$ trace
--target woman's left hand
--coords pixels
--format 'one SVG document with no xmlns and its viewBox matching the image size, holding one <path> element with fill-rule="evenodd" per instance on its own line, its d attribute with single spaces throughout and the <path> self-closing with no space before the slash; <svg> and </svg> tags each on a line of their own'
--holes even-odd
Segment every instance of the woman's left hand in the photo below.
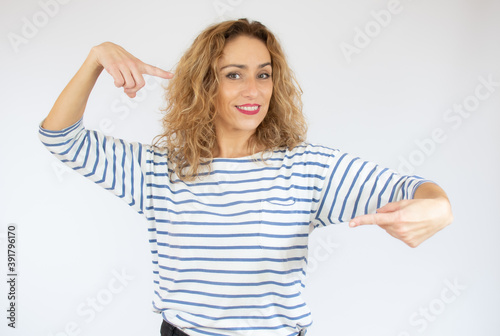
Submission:
<svg viewBox="0 0 500 336">
<path fill-rule="evenodd" d="M 425 186 L 420 193 L 420 197 L 437 191 L 440 195 L 436 197 L 430 198 L 417 197 L 417 191 L 414 199 L 400 201 L 389 203 L 378 209 L 376 214 L 370 214 L 358 216 L 350 220 L 349 226 L 354 227 L 369 224 L 378 225 L 395 238 L 399 239 L 411 247 L 416 247 L 436 233 L 451 223 L 453 219 L 450 202 L 442 190 L 434 184 L 430 183 L 424 183 L 419 188 Z"/>
</svg>

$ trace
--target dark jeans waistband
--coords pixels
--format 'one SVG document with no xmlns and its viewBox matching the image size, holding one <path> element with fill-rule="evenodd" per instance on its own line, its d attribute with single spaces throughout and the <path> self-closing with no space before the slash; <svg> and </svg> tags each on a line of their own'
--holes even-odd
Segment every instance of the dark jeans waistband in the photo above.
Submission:
<svg viewBox="0 0 500 336">
<path fill-rule="evenodd" d="M 190 336 L 178 328 L 164 320 L 163 321 L 161 327 L 161 336 Z M 306 329 L 302 329 L 298 336 L 301 336 L 306 334 Z"/>
<path fill-rule="evenodd" d="M 190 336 L 178 328 L 164 320 L 163 320 L 160 331 L 161 332 L 161 336 Z"/>
</svg>

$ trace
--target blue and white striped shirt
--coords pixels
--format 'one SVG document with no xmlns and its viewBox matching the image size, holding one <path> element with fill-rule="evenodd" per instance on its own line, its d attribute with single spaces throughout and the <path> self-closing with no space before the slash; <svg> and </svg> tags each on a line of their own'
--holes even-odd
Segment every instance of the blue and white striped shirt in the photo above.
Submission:
<svg viewBox="0 0 500 336">
<path fill-rule="evenodd" d="M 331 148 L 304 143 L 291 150 L 281 149 L 265 155 L 266 163 L 253 161 L 253 156 L 238 158 L 214 158 L 211 173 L 205 164 L 201 178 L 189 183 L 181 181 L 173 170 L 172 163 L 167 160 L 166 149 L 106 136 L 99 132 L 85 129 L 81 118 L 76 124 L 59 131 L 49 131 L 39 127 L 39 137 L 49 151 L 72 168 L 122 199 L 146 218 L 153 262 L 154 284 L 153 307 L 164 319 L 181 328 L 190 335 L 275 335 L 292 336 L 311 325 L 311 314 L 302 296 L 306 271 L 309 234 L 314 228 L 347 221 L 360 214 L 371 213 L 388 202 L 412 198 L 417 187 L 426 180 L 416 176 L 403 176 L 391 170 Z"/>
</svg>

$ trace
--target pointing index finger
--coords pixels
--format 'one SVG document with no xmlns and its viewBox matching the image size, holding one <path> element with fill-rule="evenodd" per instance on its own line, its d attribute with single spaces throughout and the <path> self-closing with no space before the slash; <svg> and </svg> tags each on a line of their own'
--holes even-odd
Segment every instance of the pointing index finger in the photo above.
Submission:
<svg viewBox="0 0 500 336">
<path fill-rule="evenodd" d="M 377 225 L 381 226 L 395 223 L 395 213 L 377 213 L 375 214 L 370 214 L 358 216 L 350 220 L 349 225 L 350 227 L 354 227 L 362 225 Z"/>
<path fill-rule="evenodd" d="M 144 74 L 152 75 L 153 76 L 160 77 L 166 79 L 170 79 L 173 77 L 173 73 L 169 72 L 154 66 L 148 64 L 144 64 L 143 71 Z"/>
</svg>

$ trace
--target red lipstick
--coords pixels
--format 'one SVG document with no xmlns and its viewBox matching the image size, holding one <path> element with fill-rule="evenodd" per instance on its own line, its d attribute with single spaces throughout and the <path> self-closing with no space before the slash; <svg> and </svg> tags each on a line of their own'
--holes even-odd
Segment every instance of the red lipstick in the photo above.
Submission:
<svg viewBox="0 0 500 336">
<path fill-rule="evenodd" d="M 257 114 L 260 110 L 260 105 L 256 104 L 243 104 L 245 105 L 240 105 L 236 106 L 237 110 L 242 113 L 248 115 L 253 115 Z"/>
</svg>

